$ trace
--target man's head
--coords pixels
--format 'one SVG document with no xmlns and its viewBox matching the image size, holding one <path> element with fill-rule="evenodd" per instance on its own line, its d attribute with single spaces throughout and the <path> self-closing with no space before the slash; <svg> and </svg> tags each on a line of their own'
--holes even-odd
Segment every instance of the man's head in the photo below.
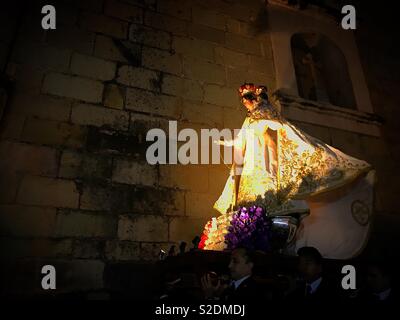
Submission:
<svg viewBox="0 0 400 320">
<path fill-rule="evenodd" d="M 238 280 L 244 277 L 252 274 L 252 270 L 254 265 L 254 257 L 253 253 L 249 250 L 245 248 L 237 248 L 232 251 L 231 256 L 229 267 L 231 275 L 234 280 Z"/>
<path fill-rule="evenodd" d="M 390 288 L 391 286 L 391 273 L 388 266 L 384 262 L 377 261 L 369 263 L 367 273 L 367 284 L 370 289 L 373 293 L 380 293 Z"/>
<path fill-rule="evenodd" d="M 306 282 L 311 282 L 317 279 L 321 276 L 322 270 L 322 256 L 316 248 L 312 247 L 303 247 L 299 249 L 297 253 L 299 257 L 298 264 L 298 268 L 300 273 Z"/>
</svg>

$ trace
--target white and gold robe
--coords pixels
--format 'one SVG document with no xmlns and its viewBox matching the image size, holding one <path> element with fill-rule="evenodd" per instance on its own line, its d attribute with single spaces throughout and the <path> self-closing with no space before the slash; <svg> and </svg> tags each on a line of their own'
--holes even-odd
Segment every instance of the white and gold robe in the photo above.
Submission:
<svg viewBox="0 0 400 320">
<path fill-rule="evenodd" d="M 310 136 L 279 116 L 268 119 L 265 115 L 260 118 L 247 117 L 234 143 L 234 151 L 241 159 L 241 166 L 234 164 L 222 193 L 213 207 L 222 214 L 217 218 L 217 224 L 209 234 L 205 249 L 220 250 L 225 249 L 224 237 L 227 232 L 232 211 L 238 206 L 258 203 L 266 208 L 268 215 L 283 215 L 293 213 L 302 213 L 307 214 L 301 221 L 295 242 L 290 249 L 292 253 L 301 246 L 315 246 L 324 257 L 344 259 L 357 255 L 364 247 L 368 239 L 373 202 L 374 171 L 367 162 L 351 157 L 319 140 Z"/>
</svg>

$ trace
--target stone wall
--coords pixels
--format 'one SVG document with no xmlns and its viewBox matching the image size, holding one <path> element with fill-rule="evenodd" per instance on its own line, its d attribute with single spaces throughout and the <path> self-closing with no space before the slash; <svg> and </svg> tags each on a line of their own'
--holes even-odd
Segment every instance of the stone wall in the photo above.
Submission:
<svg viewBox="0 0 400 320">
<path fill-rule="evenodd" d="M 0 158 L 0 208 L 1 260 L 18 261 L 17 268 L 3 273 L 7 290 L 15 292 L 40 291 L 40 266 L 49 263 L 56 264 L 61 278 L 59 290 L 96 290 L 106 286 L 103 275 L 108 265 L 117 262 L 150 262 L 156 260 L 160 249 L 168 250 L 171 245 L 186 240 L 190 248 L 192 237 L 200 234 L 206 221 L 219 213 L 211 208 L 221 192 L 229 171 L 225 165 L 149 165 L 145 158 L 147 130 L 155 127 L 168 128 L 168 120 L 178 120 L 178 128 L 240 128 L 245 115 L 238 102 L 236 88 L 245 81 L 265 84 L 273 91 L 275 87 L 275 77 L 269 33 L 259 25 L 260 1 L 194 0 L 95 0 L 54 2 L 57 12 L 57 30 L 41 30 L 41 3 L 34 1 L 26 9 L 6 71 L 14 85 L 1 125 Z M 369 161 L 376 166 L 380 180 L 377 201 L 378 211 L 395 211 L 395 195 L 387 190 L 386 181 L 393 181 L 387 161 L 391 154 L 381 139 L 330 128 L 325 124 L 318 126 L 297 122 L 304 130 L 350 154 Z M 27 279 L 13 275 L 23 271 Z"/>
<path fill-rule="evenodd" d="M 103 287 L 102 273 L 106 263 L 114 261 L 154 261 L 161 248 L 165 250 L 183 240 L 190 246 L 194 235 L 200 235 L 206 221 L 217 213 L 212 207 L 224 185 L 229 169 L 223 165 L 168 165 L 152 166 L 146 163 L 145 152 L 148 144 L 145 140 L 148 129 L 156 127 L 167 128 L 169 120 L 178 120 L 178 128 L 239 128 L 244 118 L 236 93 L 237 85 L 250 80 L 274 87 L 274 71 L 269 35 L 265 31 L 257 35 L 249 22 L 255 19 L 259 8 L 258 0 L 251 7 L 243 1 L 224 1 L 84 0 L 84 1 L 56 1 L 57 30 L 41 30 L 41 3 L 35 0 L 22 12 L 23 18 L 7 68 L 7 74 L 15 84 L 1 127 L 0 158 L 1 181 L 0 185 L 1 255 L 3 259 L 39 259 L 35 266 L 51 261 L 63 270 L 73 267 L 65 289 L 76 289 L 79 279 L 90 279 L 81 284 L 84 289 Z M 9 279 L 11 290 L 21 291 L 26 285 L 15 288 Z"/>
</svg>

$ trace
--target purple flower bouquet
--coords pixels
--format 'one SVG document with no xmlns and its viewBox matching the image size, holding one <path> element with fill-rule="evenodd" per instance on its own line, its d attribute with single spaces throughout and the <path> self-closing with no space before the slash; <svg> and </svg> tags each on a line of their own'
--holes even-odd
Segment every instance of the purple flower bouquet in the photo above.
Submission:
<svg viewBox="0 0 400 320">
<path fill-rule="evenodd" d="M 231 224 L 228 228 L 228 232 L 225 236 L 225 241 L 227 245 L 227 249 L 230 250 L 240 247 L 245 247 L 254 250 L 270 251 L 270 231 L 268 219 L 264 209 L 258 206 L 251 206 L 249 207 L 241 207 L 232 215 Z"/>
</svg>

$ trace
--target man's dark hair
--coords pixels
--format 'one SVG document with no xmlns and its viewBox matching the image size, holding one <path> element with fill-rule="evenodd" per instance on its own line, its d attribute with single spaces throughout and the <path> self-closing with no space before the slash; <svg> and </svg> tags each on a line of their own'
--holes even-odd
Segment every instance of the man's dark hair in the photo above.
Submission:
<svg viewBox="0 0 400 320">
<path fill-rule="evenodd" d="M 234 249 L 234 251 L 238 251 L 240 250 L 245 259 L 247 263 L 251 262 L 251 263 L 255 264 L 255 251 L 247 248 L 245 247 L 238 247 Z"/>
<path fill-rule="evenodd" d="M 301 247 L 297 252 L 297 253 L 299 257 L 303 257 L 307 259 L 311 260 L 315 263 L 319 265 L 323 264 L 322 263 L 322 256 L 318 250 L 314 247 Z"/>
</svg>

